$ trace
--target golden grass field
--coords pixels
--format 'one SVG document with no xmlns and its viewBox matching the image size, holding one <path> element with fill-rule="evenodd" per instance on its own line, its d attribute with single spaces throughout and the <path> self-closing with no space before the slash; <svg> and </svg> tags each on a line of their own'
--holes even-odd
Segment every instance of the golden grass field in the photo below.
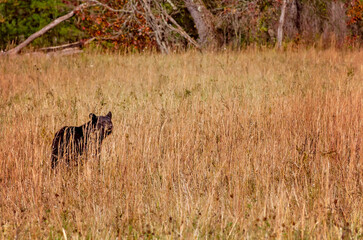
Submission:
<svg viewBox="0 0 363 240">
<path fill-rule="evenodd" d="M 280 52 L 273 50 L 250 50 L 240 52 L 204 53 L 191 52 L 168 55 L 151 54 L 115 55 L 88 53 L 71 57 L 34 57 L 24 56 L 0 59 L 0 239 L 37 239 L 41 238 L 64 239 L 180 239 L 363 239 L 363 51 L 303 50 Z M 78 126 L 88 121 L 89 112 L 104 115 L 112 110 L 114 131 L 103 143 L 100 172 L 90 158 L 85 165 L 52 173 L 50 166 L 51 142 L 55 132 L 65 125 Z"/>
</svg>

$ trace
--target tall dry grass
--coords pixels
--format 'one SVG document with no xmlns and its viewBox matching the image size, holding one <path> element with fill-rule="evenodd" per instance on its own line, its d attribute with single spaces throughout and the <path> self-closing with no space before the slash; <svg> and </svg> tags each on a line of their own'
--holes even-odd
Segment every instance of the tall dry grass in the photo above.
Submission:
<svg viewBox="0 0 363 240">
<path fill-rule="evenodd" d="M 270 50 L 259 51 L 250 50 L 242 52 L 229 52 L 214 54 L 188 53 L 176 55 L 133 55 L 125 56 L 86 54 L 74 57 L 53 58 L 37 57 L 19 57 L 0 60 L 0 238 L 25 238 L 120 238 L 203 239 L 281 238 L 285 239 L 338 238 L 358 239 L 363 237 L 363 122 L 363 51 L 350 52 L 305 50 L 281 53 Z M 53 174 L 50 169 L 50 145 L 55 132 L 64 125 L 80 125 L 88 121 L 89 112 L 105 115 L 109 110 L 113 113 L 114 133 L 103 142 L 100 172 L 91 159 L 83 166 Z"/>
</svg>

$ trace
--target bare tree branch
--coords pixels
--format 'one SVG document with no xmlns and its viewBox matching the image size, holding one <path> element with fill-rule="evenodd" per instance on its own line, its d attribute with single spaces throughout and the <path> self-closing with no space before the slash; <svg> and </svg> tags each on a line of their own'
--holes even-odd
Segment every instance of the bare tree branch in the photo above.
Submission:
<svg viewBox="0 0 363 240">
<path fill-rule="evenodd" d="M 169 53 L 169 50 L 167 46 L 165 41 L 163 41 L 162 31 L 161 26 L 152 12 L 150 6 L 150 2 L 146 1 L 148 0 L 143 0 L 143 6 L 146 12 L 147 12 L 146 19 L 148 23 L 151 27 L 153 30 L 156 41 L 162 53 Z"/>
<path fill-rule="evenodd" d="M 172 27 L 173 30 L 177 32 L 191 43 L 198 49 L 200 50 L 201 48 L 199 44 L 185 32 L 183 28 L 168 14 L 165 12 L 164 14 L 177 28 Z M 168 23 L 167 25 L 170 27 L 171 27 Z"/>
<path fill-rule="evenodd" d="M 177 7 L 173 4 L 171 0 L 166 0 L 171 6 L 173 9 L 173 10 L 177 10 Z"/>
<path fill-rule="evenodd" d="M 164 23 L 167 27 L 173 31 L 178 33 L 193 45 L 199 50 L 201 49 L 200 45 L 192 38 L 188 35 L 182 27 L 176 22 L 174 18 L 171 17 L 159 3 L 155 0 L 154 0 L 155 4 L 161 9 L 162 17 L 164 14 L 166 18 L 169 19 L 170 22 L 176 26 L 176 28 L 172 26 L 163 18 L 162 18 Z"/>
<path fill-rule="evenodd" d="M 16 47 L 6 52 L 7 55 L 14 55 L 18 53 L 26 46 L 35 39 L 41 36 L 45 33 L 59 24 L 64 21 L 72 17 L 75 13 L 76 12 L 83 9 L 84 8 L 89 6 L 88 3 L 83 3 L 75 8 L 70 12 L 67 14 L 63 16 L 58 18 L 49 24 L 44 27 L 40 30 L 33 34 L 29 37 L 23 42 Z"/>
</svg>

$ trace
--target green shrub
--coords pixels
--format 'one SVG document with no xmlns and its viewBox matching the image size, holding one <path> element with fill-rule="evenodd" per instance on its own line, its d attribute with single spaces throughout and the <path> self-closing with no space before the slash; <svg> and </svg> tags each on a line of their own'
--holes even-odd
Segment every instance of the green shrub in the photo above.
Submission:
<svg viewBox="0 0 363 240">
<path fill-rule="evenodd" d="M 0 3 L 0 48 L 3 49 L 10 43 L 17 44 L 21 42 L 31 35 L 45 26 L 57 18 L 67 13 L 70 9 L 61 0 L 31 0 L 27 1 L 19 0 L 5 0 Z M 33 46 L 46 46 L 62 44 L 63 43 L 75 41 L 81 37 L 84 34 L 73 25 L 74 19 L 70 19 L 62 23 L 39 38 L 32 43 Z"/>
</svg>

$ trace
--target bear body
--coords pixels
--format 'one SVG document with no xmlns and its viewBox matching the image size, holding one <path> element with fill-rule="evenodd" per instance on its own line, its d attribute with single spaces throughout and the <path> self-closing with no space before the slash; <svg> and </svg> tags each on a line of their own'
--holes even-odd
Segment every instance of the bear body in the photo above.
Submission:
<svg viewBox="0 0 363 240">
<path fill-rule="evenodd" d="M 107 136 L 111 134 L 113 129 L 112 118 L 112 113 L 110 112 L 105 116 L 97 116 L 92 113 L 89 115 L 91 120 L 88 122 L 80 126 L 66 126 L 62 128 L 56 133 L 52 143 L 52 148 L 51 165 L 53 169 L 56 167 L 61 160 L 64 160 L 67 165 L 74 164 L 78 164 L 78 159 L 82 154 L 87 153 L 94 153 L 98 155 L 100 154 L 101 145 L 103 141 Z"/>
</svg>

